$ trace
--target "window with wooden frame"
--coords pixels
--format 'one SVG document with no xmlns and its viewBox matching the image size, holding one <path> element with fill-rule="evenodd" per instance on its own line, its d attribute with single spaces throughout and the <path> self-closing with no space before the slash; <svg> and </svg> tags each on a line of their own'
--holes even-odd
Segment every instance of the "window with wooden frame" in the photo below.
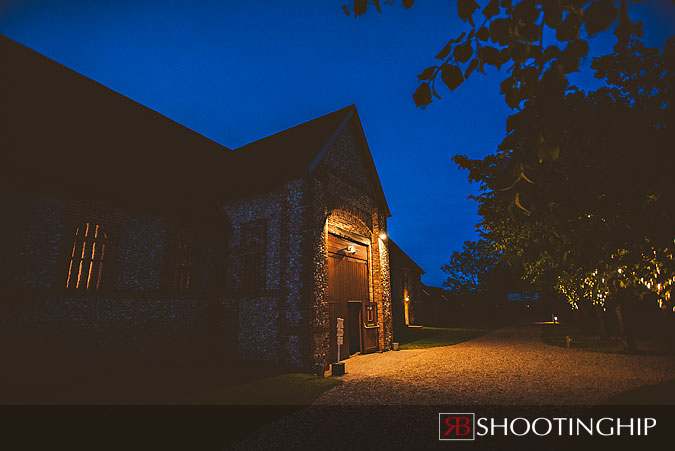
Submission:
<svg viewBox="0 0 675 451">
<path fill-rule="evenodd" d="M 169 281 L 169 285 L 170 289 L 180 292 L 189 290 L 191 285 L 192 269 L 192 246 L 187 242 L 183 242 L 178 245 L 176 251 L 176 259 L 174 265 L 174 270 Z"/>
<path fill-rule="evenodd" d="M 243 224 L 241 228 L 241 244 L 240 248 L 241 254 L 241 273 L 240 278 L 241 288 L 245 291 L 251 291 L 264 290 L 266 287 L 266 262 L 267 240 L 267 224 L 265 220 L 258 220 Z"/>
<path fill-rule="evenodd" d="M 194 253 L 194 247 L 190 238 L 186 234 L 180 233 L 171 233 L 167 242 L 165 253 L 165 260 L 166 276 L 165 281 L 167 289 L 171 292 L 183 292 L 188 291 L 194 286 L 193 275 Z"/>
<path fill-rule="evenodd" d="M 91 222 L 88 222 L 77 227 L 75 230 L 65 286 L 69 289 L 77 289 L 87 291 L 94 291 L 101 288 L 107 238 L 107 235 L 102 226 Z"/>
</svg>

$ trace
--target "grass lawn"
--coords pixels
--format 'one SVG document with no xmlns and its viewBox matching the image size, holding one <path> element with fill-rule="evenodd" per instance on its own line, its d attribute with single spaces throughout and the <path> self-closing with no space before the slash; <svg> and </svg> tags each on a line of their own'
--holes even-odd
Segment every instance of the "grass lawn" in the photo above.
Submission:
<svg viewBox="0 0 675 451">
<path fill-rule="evenodd" d="M 231 365 L 192 365 L 117 369 L 93 373 L 83 373 L 67 377 L 30 381 L 13 380 L 0 382 L 0 404 L 122 404 L 165 405 L 169 404 L 250 405 L 308 405 L 322 392 L 342 382 L 309 374 L 285 372 L 272 367 L 248 365 L 232 362 Z"/>
<path fill-rule="evenodd" d="M 543 327 L 542 341 L 549 345 L 562 347 L 566 347 L 566 336 L 570 336 L 573 340 L 572 347 L 586 351 L 608 353 L 622 353 L 624 350 L 620 340 L 615 337 L 611 337 L 608 339 L 601 339 L 598 335 L 593 335 L 575 326 L 560 324 L 541 324 L 542 329 Z M 675 346 L 667 341 L 654 338 L 636 337 L 636 344 L 637 353 L 661 355 L 675 353 Z"/>
<path fill-rule="evenodd" d="M 59 437 L 68 444 L 74 439 L 70 431 L 76 423 L 79 429 L 77 440 L 89 444 L 100 443 L 102 437 L 109 439 L 111 430 L 115 430 L 114 439 L 124 442 L 112 449 L 124 448 L 130 439 L 138 446 L 147 443 L 143 448 L 194 449 L 195 436 L 200 443 L 209 443 L 208 449 L 221 449 L 232 441 L 253 433 L 261 427 L 300 410 L 314 401 L 322 392 L 341 384 L 341 380 L 300 373 L 285 372 L 281 369 L 262 366 L 245 365 L 235 362 L 226 362 L 221 366 L 205 365 L 191 365 L 119 369 L 93 374 L 81 374 L 55 380 L 0 380 L 0 404 L 76 405 L 87 406 L 55 411 L 48 408 L 18 412 L 12 429 L 22 437 L 34 435 L 35 424 L 50 425 L 47 432 L 41 427 L 45 439 Z"/>
<path fill-rule="evenodd" d="M 400 340 L 400 349 L 419 349 L 452 345 L 466 341 L 483 335 L 497 328 L 497 326 L 489 325 L 479 325 L 474 327 L 457 327 L 453 328 L 431 327 L 415 327 L 407 328 Z"/>
<path fill-rule="evenodd" d="M 287 373 L 259 379 L 248 383 L 227 386 L 196 393 L 184 398 L 187 402 L 199 404 L 242 405 L 309 405 L 323 392 L 342 383 L 341 380 L 300 373 Z"/>
</svg>

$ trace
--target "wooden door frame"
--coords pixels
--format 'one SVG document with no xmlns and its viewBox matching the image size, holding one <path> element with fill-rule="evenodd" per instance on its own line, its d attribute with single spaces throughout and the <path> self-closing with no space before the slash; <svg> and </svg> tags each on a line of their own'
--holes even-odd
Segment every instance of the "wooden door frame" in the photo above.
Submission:
<svg viewBox="0 0 675 451">
<path fill-rule="evenodd" d="M 349 303 L 360 303 L 359 316 L 359 353 L 365 354 L 365 340 L 364 336 L 366 329 L 363 314 L 363 310 L 366 304 L 374 302 L 374 293 L 372 265 L 372 242 L 370 238 L 335 227 L 331 227 L 326 229 L 326 242 L 331 235 L 342 240 L 349 241 L 366 248 L 366 260 L 354 259 L 366 263 L 367 299 L 355 301 L 356 300 L 346 300 L 347 313 L 349 310 Z M 331 258 L 331 255 L 346 258 L 353 258 L 348 256 L 326 251 L 326 259 Z M 332 328 L 329 324 L 329 333 Z M 380 326 L 378 323 L 378 335 Z M 333 342 L 329 338 L 329 343 Z M 326 301 L 330 304 L 332 301 Z M 379 342 L 377 347 L 379 350 Z"/>
</svg>

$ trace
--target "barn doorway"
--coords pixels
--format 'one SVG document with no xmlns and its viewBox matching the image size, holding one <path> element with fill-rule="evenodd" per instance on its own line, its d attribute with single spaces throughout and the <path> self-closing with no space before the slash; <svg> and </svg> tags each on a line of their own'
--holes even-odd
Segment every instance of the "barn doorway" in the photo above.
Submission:
<svg viewBox="0 0 675 451">
<path fill-rule="evenodd" d="M 329 309 L 330 358 L 332 362 L 337 361 L 337 347 L 336 326 L 337 318 L 344 318 L 344 334 L 343 343 L 340 347 L 340 360 L 347 358 L 352 354 L 371 352 L 377 349 L 377 333 L 379 329 L 373 315 L 369 294 L 369 268 L 368 264 L 369 246 L 364 244 L 331 234 L 327 238 L 328 264 L 328 287 L 327 298 Z M 370 324 L 366 324 L 366 314 L 370 315 Z"/>
<path fill-rule="evenodd" d="M 349 354 L 352 355 L 361 351 L 362 347 L 361 341 L 362 317 L 362 302 L 350 301 L 347 304 L 347 322 L 345 326 L 345 334 L 349 334 Z"/>
</svg>

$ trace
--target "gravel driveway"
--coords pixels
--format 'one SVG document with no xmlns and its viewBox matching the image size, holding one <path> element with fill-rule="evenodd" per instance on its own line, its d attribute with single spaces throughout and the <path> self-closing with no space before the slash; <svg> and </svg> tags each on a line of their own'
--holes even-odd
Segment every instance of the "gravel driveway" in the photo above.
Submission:
<svg viewBox="0 0 675 451">
<path fill-rule="evenodd" d="M 530 324 L 507 327 L 470 341 L 452 346 L 364 355 L 348 359 L 343 384 L 322 394 L 313 405 L 263 428 L 245 439 L 232 444 L 233 449 L 249 450 L 258 449 L 320 449 L 324 450 L 367 449 L 418 449 L 447 448 L 447 442 L 438 442 L 438 412 L 460 412 L 475 411 L 509 416 L 540 413 L 550 415 L 559 411 L 561 416 L 572 415 L 591 408 L 585 406 L 602 403 L 612 395 L 644 385 L 675 379 L 675 358 L 671 356 L 650 356 L 595 353 L 546 345 L 540 340 L 541 327 Z M 546 441 L 546 447 L 536 441 L 534 449 L 585 449 L 575 442 Z M 488 442 L 470 449 L 515 449 L 511 446 L 503 448 Z"/>
<path fill-rule="evenodd" d="M 347 374 L 342 377 L 345 384 L 327 391 L 314 404 L 365 404 L 446 405 L 450 404 L 517 405 L 597 404 L 622 391 L 675 378 L 675 358 L 671 356 L 652 356 L 596 353 L 547 345 L 541 341 L 541 326 L 529 324 L 503 328 L 473 340 L 452 346 L 356 356 L 346 361 Z"/>
</svg>

